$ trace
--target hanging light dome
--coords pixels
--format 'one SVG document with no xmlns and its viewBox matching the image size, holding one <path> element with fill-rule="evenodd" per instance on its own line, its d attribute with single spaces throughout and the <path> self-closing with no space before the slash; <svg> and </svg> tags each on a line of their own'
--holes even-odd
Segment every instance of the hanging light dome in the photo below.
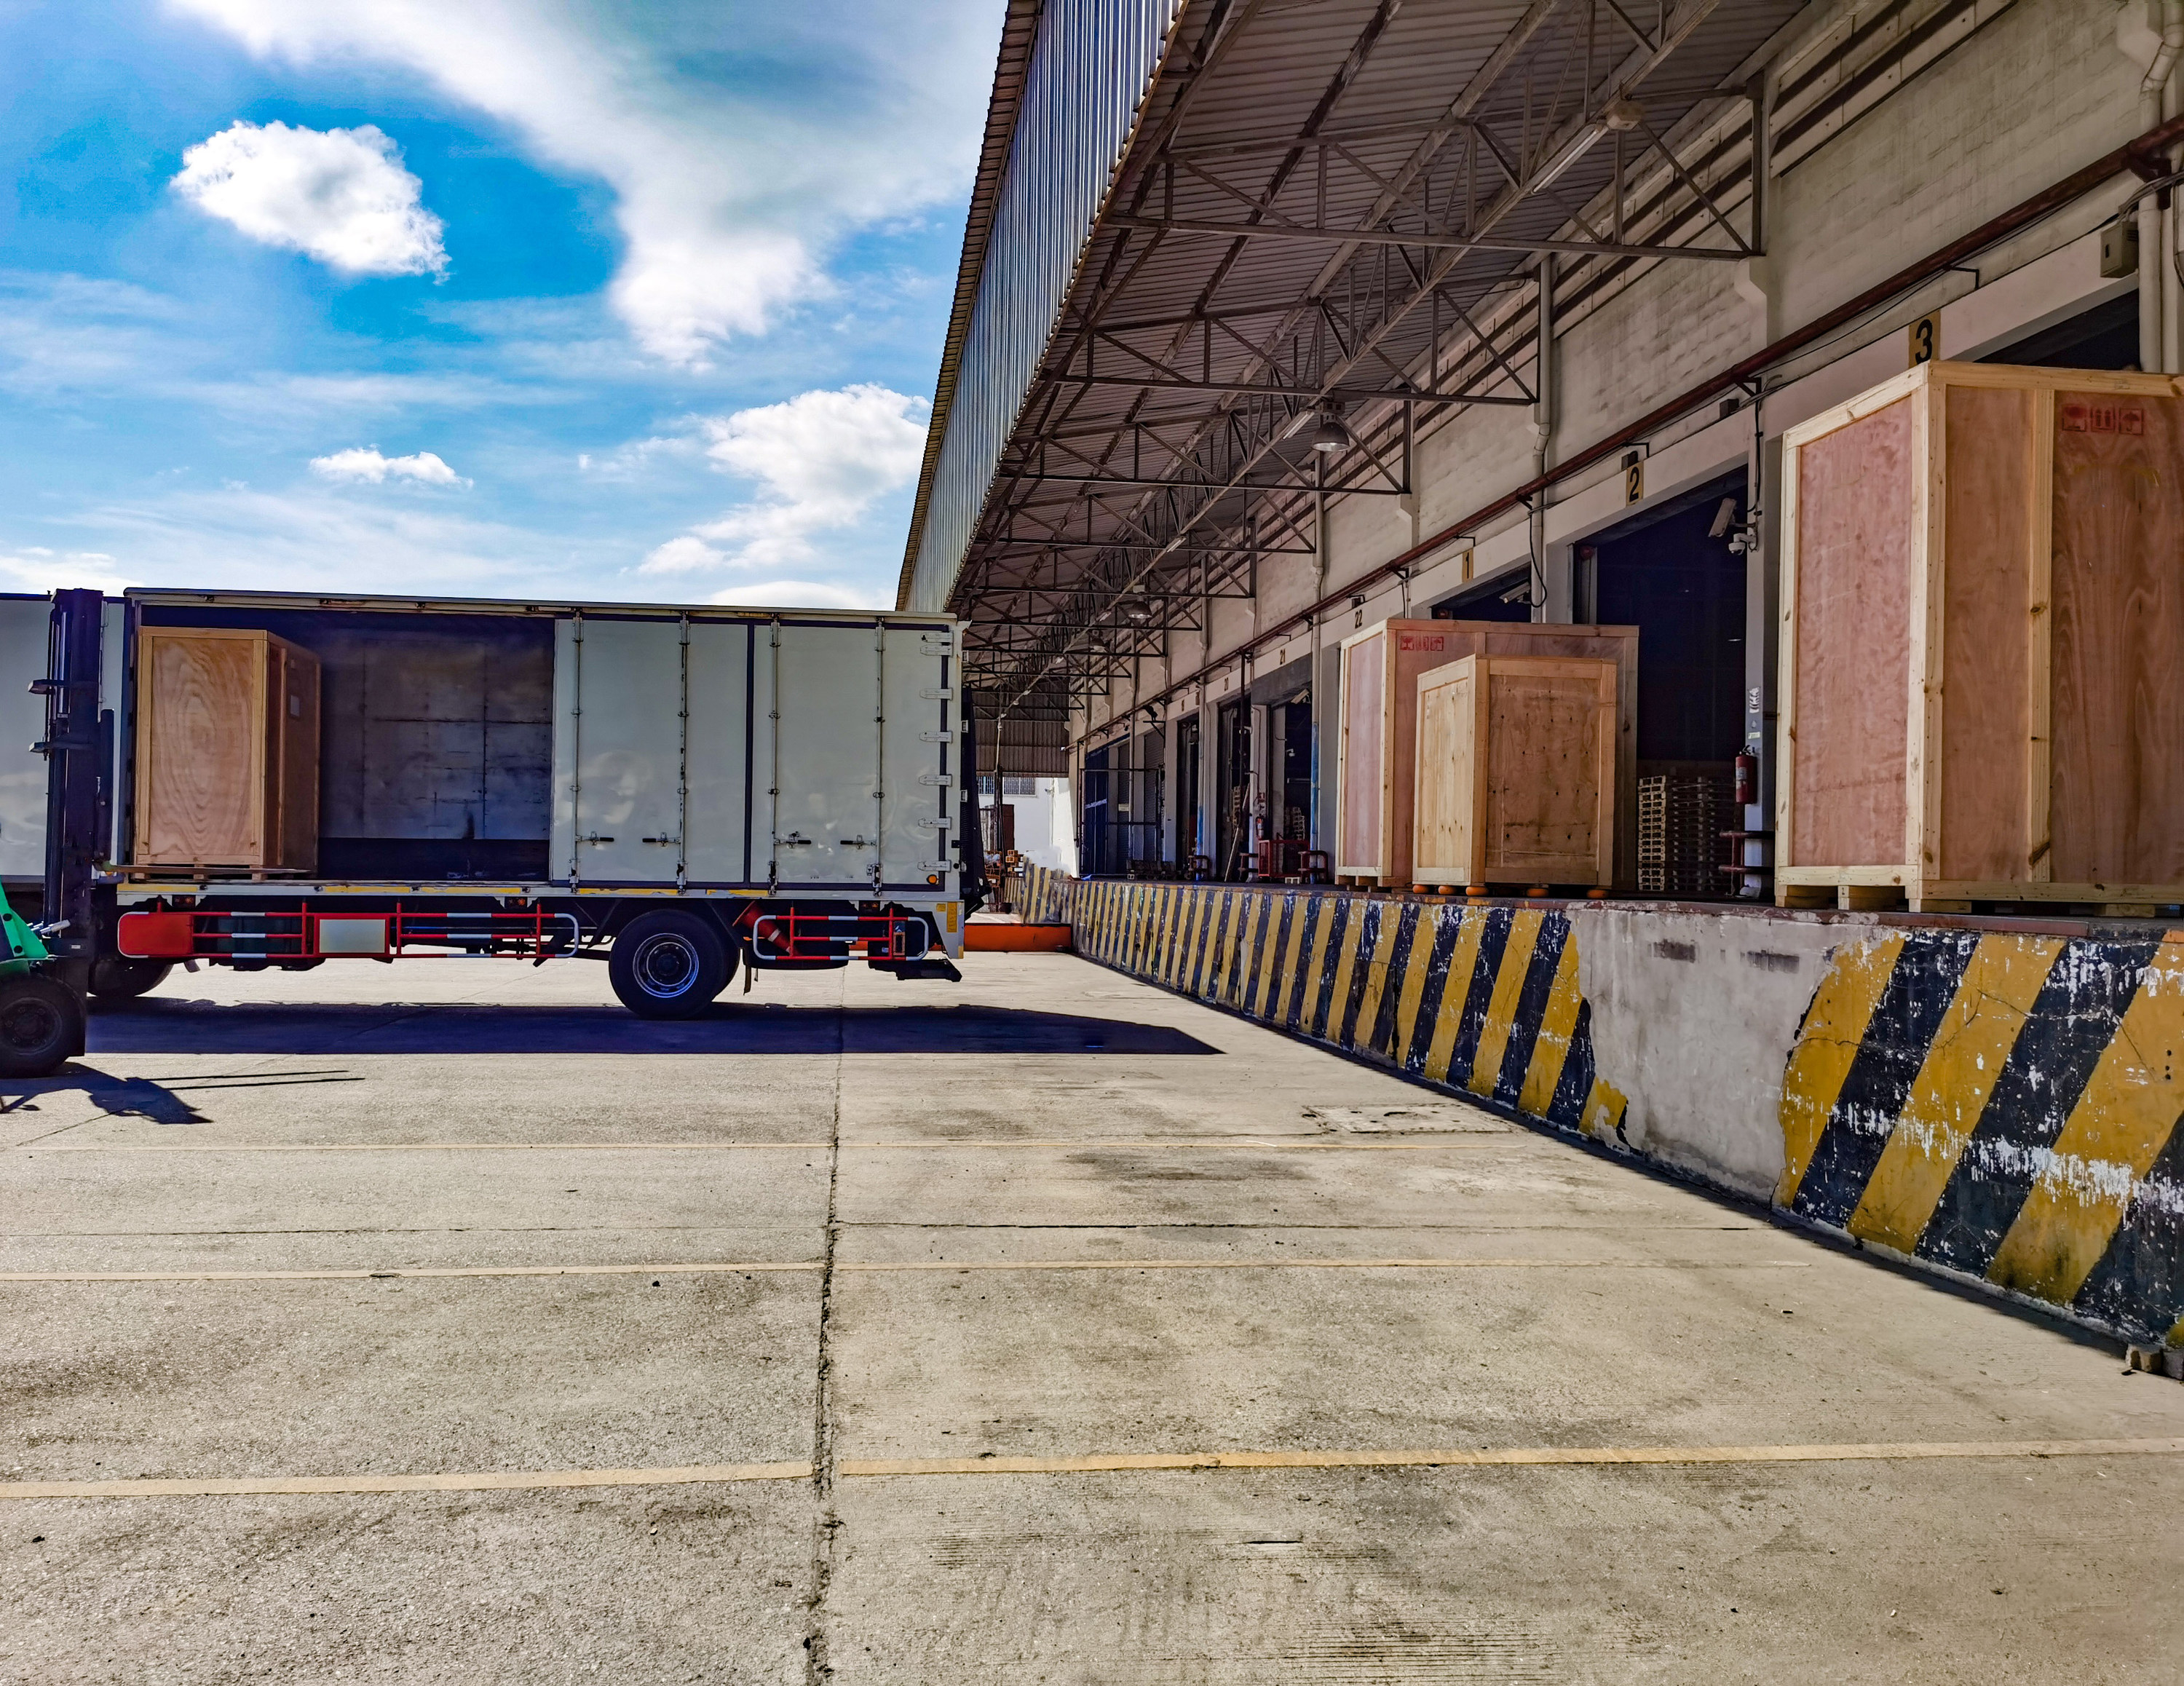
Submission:
<svg viewBox="0 0 2184 1686">
<path fill-rule="evenodd" d="M 1349 449 L 1354 442 L 1351 434 L 1342 420 L 1338 409 L 1330 408 L 1322 413 L 1322 418 L 1310 437 L 1310 448 L 1318 453 L 1333 453 Z"/>
</svg>

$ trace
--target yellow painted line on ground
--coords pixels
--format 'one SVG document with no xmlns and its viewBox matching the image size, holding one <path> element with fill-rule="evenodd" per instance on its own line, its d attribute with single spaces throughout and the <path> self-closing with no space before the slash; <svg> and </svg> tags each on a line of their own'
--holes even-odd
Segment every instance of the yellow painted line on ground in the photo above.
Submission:
<svg viewBox="0 0 2184 1686">
<path fill-rule="evenodd" d="M 809 1461 L 648 1468 L 239 1478 L 23 1482 L 0 1483 L 0 1500 L 387 1494 L 507 1491 L 811 1479 L 814 1472 Z"/>
<path fill-rule="evenodd" d="M 929 1459 L 842 1459 L 835 1466 L 843 1477 L 1030 1473 L 1050 1474 L 1139 1471 L 1435 1466 L 1535 1466 L 1622 1465 L 1697 1465 L 2106 1456 L 2156 1456 L 2184 1454 L 2184 1438 L 2148 1439 L 1657 1447 L 1553 1447 L 1396 1450 L 1315 1450 L 1126 1454 L 1073 1457 L 986 1456 Z"/>
<path fill-rule="evenodd" d="M 1935 1035 L 1890 1136 L 1846 1227 L 1854 1237 L 1908 1254 L 1914 1252 L 1956 1167 L 2052 967 L 2065 945 L 2063 940 L 1992 935 L 1981 938 Z"/>
<path fill-rule="evenodd" d="M 844 1478 L 961 1475 L 1056 1474 L 1251 1469 L 1754 1465 L 1796 1463 L 2164 1456 L 2184 1454 L 2184 1438 L 2164 1438 L 1688 1446 L 1546 1447 L 1364 1450 L 1337 1450 L 1120 1454 L 1048 1457 L 1004 1455 L 922 1459 L 840 1459 L 834 1472 Z M 0 1483 L 0 1500 L 152 1497 L 362 1494 L 531 1490 L 810 1480 L 815 1472 L 808 1461 L 647 1468 L 198 1479 L 154 1478 L 91 1481 L 30 1481 Z"/>
<path fill-rule="evenodd" d="M 1318 1258 L 1028 1260 L 871 1261 L 837 1262 L 837 1273 L 869 1274 L 993 1271 L 1298 1270 L 1805 1270 L 1811 1266 L 1800 1260 L 1571 1260 L 1517 1257 Z M 138 1271 L 0 1271 L 0 1283 L 132 1283 L 352 1280 L 744 1273 L 812 1273 L 825 1269 L 816 1260 L 597 1264 L 590 1265 Z"/>
</svg>

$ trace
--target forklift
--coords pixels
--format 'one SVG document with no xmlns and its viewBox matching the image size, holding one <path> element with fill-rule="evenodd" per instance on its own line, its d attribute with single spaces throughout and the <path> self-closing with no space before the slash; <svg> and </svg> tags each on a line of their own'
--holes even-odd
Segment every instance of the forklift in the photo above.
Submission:
<svg viewBox="0 0 2184 1686">
<path fill-rule="evenodd" d="M 31 682 L 31 690 L 46 699 L 46 733 L 32 748 L 47 759 L 47 818 L 42 921 L 34 927 L 0 899 L 0 937 L 8 951 L 0 962 L 0 1078 L 47 1078 L 85 1050 L 86 1007 L 98 950 L 95 909 L 96 871 L 109 819 L 114 717 L 98 709 L 103 600 L 98 592 L 72 590 L 54 593 L 46 676 Z"/>
</svg>

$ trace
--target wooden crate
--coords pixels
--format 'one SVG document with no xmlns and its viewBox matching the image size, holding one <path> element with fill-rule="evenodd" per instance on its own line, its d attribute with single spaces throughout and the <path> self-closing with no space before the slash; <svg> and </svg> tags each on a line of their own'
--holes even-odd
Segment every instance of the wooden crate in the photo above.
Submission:
<svg viewBox="0 0 2184 1686">
<path fill-rule="evenodd" d="M 1425 885 L 1608 886 L 1615 876 L 1618 664 L 1609 659 L 1475 654 L 1418 676 L 1413 879 Z"/>
<path fill-rule="evenodd" d="M 1870 904 L 1900 892 L 1912 910 L 1958 910 L 1975 901 L 2058 900 L 2136 910 L 2184 899 L 2184 385 L 2166 376 L 1937 362 L 1921 365 L 1786 433 L 1776 880 L 1778 900 Z"/>
<path fill-rule="evenodd" d="M 1351 635 L 1341 646 L 1334 873 L 1404 888 L 1418 881 L 1412 869 L 1418 676 L 1469 656 L 1530 656 L 1612 660 L 1618 669 L 1615 771 L 1616 812 L 1622 828 L 1615 839 L 1615 885 L 1629 890 L 1636 882 L 1635 834 L 1626 818 L 1635 812 L 1638 629 L 1630 626 L 1391 619 Z"/>
<path fill-rule="evenodd" d="M 133 865 L 312 871 L 317 861 L 320 667 L 311 653 L 260 630 L 144 626 L 138 631 Z"/>
</svg>

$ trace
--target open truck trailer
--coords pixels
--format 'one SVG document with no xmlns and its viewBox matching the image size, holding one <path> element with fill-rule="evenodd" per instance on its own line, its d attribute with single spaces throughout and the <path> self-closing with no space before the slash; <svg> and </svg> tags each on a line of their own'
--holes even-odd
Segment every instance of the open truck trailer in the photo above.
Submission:
<svg viewBox="0 0 2184 1686">
<path fill-rule="evenodd" d="M 303 971 L 331 960 L 604 959 L 618 998 L 641 1016 L 678 1018 L 702 1011 L 741 971 L 827 969 L 860 960 L 900 977 L 956 977 L 967 899 L 979 895 L 974 753 L 960 683 L 959 625 L 942 616 L 889 614 L 137 590 L 114 599 L 86 590 L 55 593 L 45 676 L 47 800 L 43 922 L 4 960 L 75 997 L 74 1026 L 50 1024 L 54 989 L 31 997 L 0 975 L 0 1072 L 29 1076 L 81 1050 L 81 996 L 141 994 L 178 962 Z"/>
</svg>

